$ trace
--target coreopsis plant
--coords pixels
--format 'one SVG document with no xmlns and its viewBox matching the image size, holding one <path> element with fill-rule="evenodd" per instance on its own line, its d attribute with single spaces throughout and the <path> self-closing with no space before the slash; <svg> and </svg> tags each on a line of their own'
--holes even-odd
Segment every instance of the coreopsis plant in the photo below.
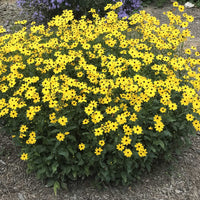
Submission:
<svg viewBox="0 0 200 200">
<path fill-rule="evenodd" d="M 47 180 L 49 185 L 53 184 L 55 190 L 69 179 L 83 178 L 93 175 L 98 183 L 110 182 L 127 184 L 139 177 L 146 170 L 150 170 L 153 162 L 160 157 L 169 158 L 171 154 L 185 144 L 189 139 L 189 135 L 200 130 L 200 102 L 198 94 L 200 87 L 200 77 L 198 68 L 200 63 L 199 52 L 193 47 L 186 49 L 182 56 L 178 50 L 181 44 L 186 41 L 188 37 L 193 37 L 187 27 L 188 23 L 193 22 L 193 17 L 184 12 L 184 7 L 174 4 L 176 8 L 180 10 L 180 15 L 175 15 L 170 11 L 165 13 L 169 20 L 169 24 L 160 24 L 159 20 L 144 11 L 134 14 L 127 19 L 120 19 L 115 11 L 123 4 L 119 2 L 114 5 L 109 4 L 105 8 L 107 13 L 106 17 L 100 17 L 94 9 L 89 10 L 93 18 L 89 20 L 83 15 L 80 20 L 75 20 L 72 10 L 64 10 L 62 15 L 58 15 L 48 22 L 48 27 L 33 24 L 27 31 L 25 26 L 18 32 L 11 34 L 2 34 L 6 31 L 1 26 L 0 49 L 0 117 L 6 121 L 6 127 L 15 142 L 21 149 L 21 159 L 27 161 L 28 171 L 36 171 L 38 178 Z M 26 21 L 20 21 L 15 24 L 25 24 Z"/>
</svg>

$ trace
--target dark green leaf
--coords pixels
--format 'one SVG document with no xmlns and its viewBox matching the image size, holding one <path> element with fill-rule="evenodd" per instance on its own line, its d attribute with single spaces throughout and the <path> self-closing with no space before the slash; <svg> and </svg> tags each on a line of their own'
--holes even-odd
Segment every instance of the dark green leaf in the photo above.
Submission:
<svg viewBox="0 0 200 200">
<path fill-rule="evenodd" d="M 58 152 L 58 154 L 64 156 L 67 161 L 69 158 L 69 153 L 67 149 L 63 150 L 64 149 L 60 149 Z"/>
</svg>

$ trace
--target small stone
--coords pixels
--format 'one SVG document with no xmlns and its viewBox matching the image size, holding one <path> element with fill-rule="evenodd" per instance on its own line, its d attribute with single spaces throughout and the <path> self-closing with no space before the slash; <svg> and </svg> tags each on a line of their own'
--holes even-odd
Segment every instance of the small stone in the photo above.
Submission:
<svg viewBox="0 0 200 200">
<path fill-rule="evenodd" d="M 24 196 L 20 193 L 18 193 L 18 199 L 21 200 L 25 200 Z"/>
<path fill-rule="evenodd" d="M 194 4 L 190 3 L 191 2 L 186 2 L 184 6 L 187 8 L 191 8 L 194 7 Z"/>
<path fill-rule="evenodd" d="M 181 190 L 175 189 L 175 191 L 178 195 L 179 194 L 183 192 Z"/>
<path fill-rule="evenodd" d="M 4 165 L 6 165 L 6 163 L 2 160 L 0 160 L 0 163 Z"/>
</svg>

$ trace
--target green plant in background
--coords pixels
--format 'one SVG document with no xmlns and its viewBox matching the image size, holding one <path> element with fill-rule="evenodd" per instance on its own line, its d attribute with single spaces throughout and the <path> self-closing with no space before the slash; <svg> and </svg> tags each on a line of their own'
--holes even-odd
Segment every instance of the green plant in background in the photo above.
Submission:
<svg viewBox="0 0 200 200">
<path fill-rule="evenodd" d="M 29 172 L 35 171 L 38 178 L 46 180 L 49 186 L 54 186 L 55 192 L 69 180 L 74 180 L 94 175 L 97 183 L 104 183 L 127 184 L 136 179 L 146 170 L 150 171 L 153 162 L 161 157 L 168 159 L 172 153 L 180 149 L 184 144 L 189 142 L 189 136 L 200 130 L 200 103 L 198 93 L 200 86 L 200 79 L 198 67 L 200 63 L 199 52 L 193 47 L 187 49 L 182 57 L 177 50 L 182 43 L 192 36 L 187 28 L 188 24 L 193 21 L 193 17 L 184 12 L 184 7 L 175 2 L 174 6 L 180 11 L 181 15 L 175 15 L 170 11 L 166 12 L 170 24 L 160 24 L 159 20 L 144 11 L 134 14 L 127 19 L 119 19 L 115 11 L 123 4 L 119 2 L 114 5 L 108 4 L 105 8 L 108 17 L 100 17 L 93 8 L 89 12 L 94 19 L 90 20 L 83 15 L 80 20 L 75 19 L 72 10 L 64 10 L 62 15 L 56 15 L 46 26 L 33 24 L 28 32 L 25 26 L 17 32 L 12 34 L 2 34 L 6 31 L 1 26 L 0 49 L 0 117 L 5 120 L 8 133 L 11 134 L 15 143 L 21 147 L 21 159 L 27 161 Z M 27 21 L 20 21 L 15 24 L 25 24 Z"/>
</svg>

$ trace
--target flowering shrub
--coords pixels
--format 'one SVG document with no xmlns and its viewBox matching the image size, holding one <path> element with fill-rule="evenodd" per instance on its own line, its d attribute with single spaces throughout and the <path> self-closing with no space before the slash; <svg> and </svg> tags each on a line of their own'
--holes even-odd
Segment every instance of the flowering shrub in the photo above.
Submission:
<svg viewBox="0 0 200 200">
<path fill-rule="evenodd" d="M 22 14 L 23 13 L 30 12 L 32 9 L 32 17 L 30 17 L 38 23 L 46 23 L 54 16 L 62 14 L 62 10 L 68 9 L 73 10 L 73 13 L 76 19 L 80 19 L 82 15 L 87 15 L 87 17 L 91 18 L 91 14 L 87 12 L 89 11 L 91 7 L 94 8 L 101 17 L 106 15 L 105 14 L 104 7 L 108 4 L 113 4 L 120 0 L 97 0 L 99 1 L 93 0 L 75 0 L 77 1 L 71 0 L 18 0 L 17 3 L 19 7 L 23 8 Z M 122 3 L 123 1 L 123 6 L 121 6 L 118 12 L 119 12 L 119 17 L 129 16 L 135 10 L 136 10 L 140 9 L 141 5 L 141 1 L 139 0 L 121 0 Z M 29 9 L 26 8 L 31 8 Z"/>
<path fill-rule="evenodd" d="M 72 10 L 64 10 L 62 15 L 54 17 L 48 24 L 47 28 L 43 25 L 34 25 L 28 30 L 24 27 L 18 32 L 11 34 L 5 34 L 0 37 L 0 117 L 6 121 L 6 126 L 16 144 L 21 147 L 21 160 L 27 160 L 28 166 L 28 171 L 36 171 L 38 178 L 47 179 L 49 185 L 54 184 L 54 189 L 58 188 L 62 182 L 71 179 L 84 178 L 94 174 L 97 182 L 111 182 L 127 184 L 142 174 L 144 170 L 150 170 L 153 162 L 160 157 L 168 158 L 176 150 L 188 141 L 188 136 L 200 130 L 200 102 L 197 92 L 200 88 L 200 78 L 198 67 L 200 63 L 199 52 L 193 47 L 186 49 L 184 55 L 180 56 L 178 50 L 181 44 L 186 41 L 188 37 L 192 37 L 187 27 L 188 23 L 193 21 L 193 17 L 183 13 L 184 7 L 175 2 L 174 6 L 180 10 L 182 16 L 175 15 L 170 11 L 165 13 L 169 20 L 169 24 L 160 25 L 159 20 L 144 11 L 132 15 L 127 20 L 119 19 L 115 11 L 122 4 L 118 2 L 114 5 L 106 5 L 107 17 L 100 17 L 94 9 L 89 10 L 94 20 L 87 20 L 84 15 L 80 20 L 74 19 Z M 25 20 L 15 24 L 26 24 Z M 1 26 L 0 33 L 6 32 Z"/>
</svg>

